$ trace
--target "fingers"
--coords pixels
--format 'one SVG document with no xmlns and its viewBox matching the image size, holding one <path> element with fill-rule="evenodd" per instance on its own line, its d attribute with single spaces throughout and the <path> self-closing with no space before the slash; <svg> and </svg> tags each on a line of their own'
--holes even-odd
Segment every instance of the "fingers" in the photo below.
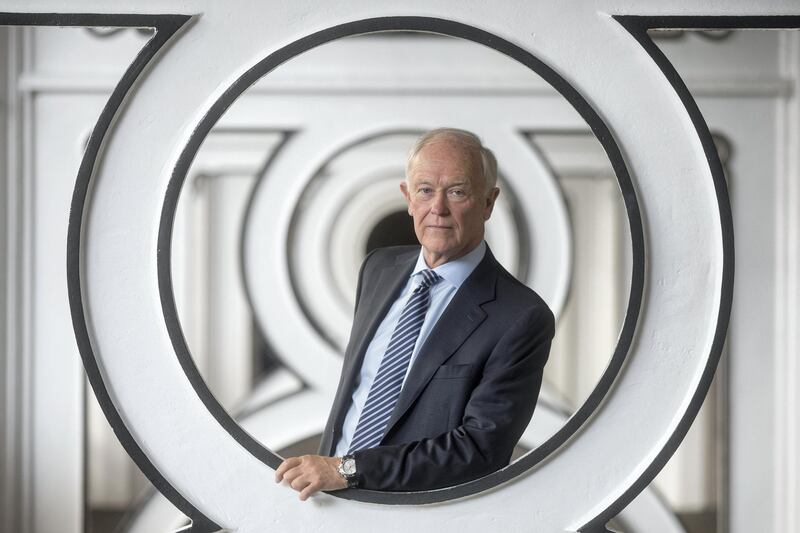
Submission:
<svg viewBox="0 0 800 533">
<path fill-rule="evenodd" d="M 284 460 L 279 466 L 275 473 L 275 482 L 285 481 L 295 490 L 299 492 L 300 501 L 304 501 L 313 494 L 321 490 L 327 490 L 341 488 L 335 482 L 339 474 L 331 475 L 329 466 L 324 458 L 317 456 L 303 456 L 301 457 L 291 457 Z"/>
<path fill-rule="evenodd" d="M 305 501 L 310 496 L 320 490 L 323 484 L 318 475 L 314 471 L 310 472 L 300 472 L 290 483 L 290 487 L 300 493 L 300 500 Z M 289 472 L 286 477 L 287 481 L 291 474 L 300 469 L 296 468 Z"/>
<path fill-rule="evenodd" d="M 306 476 L 300 476 L 290 483 L 290 487 L 301 494 L 300 500 L 305 500 L 302 493 L 310 494 L 314 492 L 313 487 L 313 483 L 310 482 Z M 310 486 L 313 489 L 309 490 Z"/>
<path fill-rule="evenodd" d="M 282 481 L 287 472 L 291 469 L 295 468 L 301 464 L 301 459 L 298 457 L 291 457 L 285 459 L 279 466 L 275 473 L 275 481 L 278 482 Z"/>
<path fill-rule="evenodd" d="M 299 492 L 312 482 L 307 475 L 303 475 L 303 473 L 299 473 L 292 480 L 288 480 L 290 486 L 295 490 Z"/>
<path fill-rule="evenodd" d="M 300 492 L 299 499 L 304 502 L 308 497 L 319 491 L 320 487 L 320 483 L 310 483 Z"/>
</svg>

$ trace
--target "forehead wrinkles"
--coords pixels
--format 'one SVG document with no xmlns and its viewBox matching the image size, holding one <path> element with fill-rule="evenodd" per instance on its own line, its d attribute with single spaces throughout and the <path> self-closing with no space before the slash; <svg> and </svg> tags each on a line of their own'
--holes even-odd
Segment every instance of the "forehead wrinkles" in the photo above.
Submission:
<svg viewBox="0 0 800 533">
<path fill-rule="evenodd" d="M 410 176 L 415 181 L 440 181 L 443 177 L 447 183 L 463 182 L 464 184 L 477 185 L 476 181 L 482 177 L 480 171 L 482 164 L 479 154 L 462 144 L 445 139 L 432 141 L 420 150 L 412 162 Z"/>
</svg>

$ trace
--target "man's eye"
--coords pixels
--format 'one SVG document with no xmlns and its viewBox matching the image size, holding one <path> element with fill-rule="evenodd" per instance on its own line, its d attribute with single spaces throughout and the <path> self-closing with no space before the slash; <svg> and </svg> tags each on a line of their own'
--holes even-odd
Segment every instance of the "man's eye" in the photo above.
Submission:
<svg viewBox="0 0 800 533">
<path fill-rule="evenodd" d="M 428 187 L 423 187 L 419 189 L 418 188 L 418 192 L 422 194 L 428 194 L 432 193 L 432 189 Z"/>
<path fill-rule="evenodd" d="M 466 196 L 466 191 L 461 189 L 453 189 L 449 191 L 450 195 L 451 195 L 458 198 L 462 198 Z"/>
</svg>

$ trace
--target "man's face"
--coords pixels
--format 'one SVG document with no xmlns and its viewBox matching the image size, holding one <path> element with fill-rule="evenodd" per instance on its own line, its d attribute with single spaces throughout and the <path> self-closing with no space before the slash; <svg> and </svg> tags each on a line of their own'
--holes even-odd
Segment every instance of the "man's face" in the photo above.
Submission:
<svg viewBox="0 0 800 533">
<path fill-rule="evenodd" d="M 464 146 L 451 140 L 443 139 L 432 141 L 419 151 L 409 173 L 409 183 L 402 182 L 400 186 L 408 204 L 408 212 L 413 217 L 416 236 L 424 248 L 426 263 L 432 268 L 463 256 L 480 243 L 484 235 L 484 223 L 490 217 L 499 189 L 486 190 L 482 176 L 480 156 L 469 152 Z"/>
</svg>

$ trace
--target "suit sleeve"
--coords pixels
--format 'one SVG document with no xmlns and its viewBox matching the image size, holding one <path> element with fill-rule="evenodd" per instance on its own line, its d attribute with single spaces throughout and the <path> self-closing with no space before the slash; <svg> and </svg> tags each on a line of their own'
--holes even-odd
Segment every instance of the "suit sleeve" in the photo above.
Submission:
<svg viewBox="0 0 800 533">
<path fill-rule="evenodd" d="M 354 453 L 359 474 L 359 487 L 365 489 L 395 491 L 429 490 L 463 483 L 489 474 L 507 465 L 514 447 L 528 424 L 533 413 L 541 385 L 544 365 L 547 359 L 554 332 L 554 318 L 547 305 L 539 305 L 522 314 L 502 337 L 486 361 L 481 379 L 470 396 L 460 425 L 452 430 L 434 437 L 403 444 L 380 446 Z"/>
</svg>

